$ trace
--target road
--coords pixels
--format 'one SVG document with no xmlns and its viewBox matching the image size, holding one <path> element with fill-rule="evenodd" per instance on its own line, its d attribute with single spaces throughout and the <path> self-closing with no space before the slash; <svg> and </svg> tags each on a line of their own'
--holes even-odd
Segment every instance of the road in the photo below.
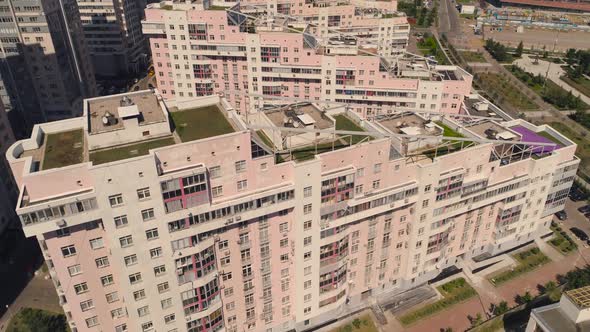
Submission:
<svg viewBox="0 0 590 332">
<path fill-rule="evenodd" d="M 440 0 L 440 5 L 438 11 L 438 19 L 439 17 L 438 29 L 439 33 L 443 33 L 447 34 L 456 35 L 460 29 L 460 25 L 459 16 L 454 4 L 451 0 Z"/>
</svg>

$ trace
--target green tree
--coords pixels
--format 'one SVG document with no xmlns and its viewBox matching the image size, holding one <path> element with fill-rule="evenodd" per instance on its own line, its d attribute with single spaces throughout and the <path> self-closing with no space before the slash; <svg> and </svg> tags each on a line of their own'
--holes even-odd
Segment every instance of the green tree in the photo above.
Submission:
<svg viewBox="0 0 590 332">
<path fill-rule="evenodd" d="M 523 43 L 521 40 L 517 47 L 515 53 L 515 54 L 517 57 L 521 57 L 523 52 Z"/>
<path fill-rule="evenodd" d="M 65 332 L 69 330 L 65 316 L 62 314 L 55 314 L 47 311 L 36 309 L 24 308 L 12 319 L 6 331 L 9 332 Z"/>
<path fill-rule="evenodd" d="M 548 295 L 551 301 L 555 302 L 559 301 L 559 300 L 561 296 L 561 292 L 554 281 L 548 281 L 544 286 L 544 293 Z"/>
<path fill-rule="evenodd" d="M 501 315 L 507 312 L 509 309 L 508 305 L 506 301 L 501 301 L 499 304 L 494 307 L 494 315 L 499 316 L 497 315 Z"/>
<path fill-rule="evenodd" d="M 359 318 L 355 318 L 352 322 L 353 326 L 358 329 L 360 328 L 361 324 L 361 320 Z"/>
</svg>

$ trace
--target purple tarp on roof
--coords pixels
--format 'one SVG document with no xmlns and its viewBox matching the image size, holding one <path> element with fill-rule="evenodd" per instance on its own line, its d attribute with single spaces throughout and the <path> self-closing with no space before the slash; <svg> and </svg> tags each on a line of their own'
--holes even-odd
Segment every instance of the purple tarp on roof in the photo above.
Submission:
<svg viewBox="0 0 590 332">
<path fill-rule="evenodd" d="M 549 139 L 538 134 L 522 126 L 516 126 L 509 128 L 522 135 L 522 141 L 528 142 L 549 143 L 555 143 Z M 533 148 L 533 153 L 540 153 L 544 152 L 546 153 L 551 152 L 562 147 L 560 144 L 556 144 L 556 146 L 541 146 Z"/>
</svg>

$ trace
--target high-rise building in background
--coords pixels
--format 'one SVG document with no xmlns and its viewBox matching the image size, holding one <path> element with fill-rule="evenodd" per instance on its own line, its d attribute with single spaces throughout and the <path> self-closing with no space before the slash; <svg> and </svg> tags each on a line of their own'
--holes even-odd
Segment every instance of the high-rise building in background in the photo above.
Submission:
<svg viewBox="0 0 590 332">
<path fill-rule="evenodd" d="M 369 304 L 378 296 L 395 294 L 424 283 L 453 266 L 471 270 L 485 263 L 485 259 L 536 239 L 548 232 L 553 212 L 562 210 L 577 169 L 576 144 L 547 125 L 537 126 L 520 119 L 512 119 L 493 107 L 477 113 L 485 100 L 460 100 L 462 114 L 421 111 L 412 112 L 379 110 L 369 119 L 343 105 L 322 106 L 306 102 L 271 108 L 255 108 L 242 115 L 219 95 L 165 102 L 156 91 L 139 92 L 85 100 L 83 117 L 37 125 L 30 138 L 11 145 L 6 155 L 21 191 L 16 208 L 27 236 L 37 236 L 63 308 L 73 331 L 283 331 L 311 329 L 346 312 Z M 215 26 L 225 26 L 225 16 Z M 413 88 L 412 81 L 401 82 Z"/>
<path fill-rule="evenodd" d="M 18 225 L 15 210 L 15 206 L 18 195 L 18 189 L 15 185 L 10 168 L 5 158 L 6 150 L 16 141 L 13 133 L 6 113 L 0 103 L 0 236 L 11 223 L 15 222 L 14 225 Z"/>
<path fill-rule="evenodd" d="M 103 78 L 108 77 L 123 77 L 147 67 L 148 59 L 148 45 L 141 30 L 141 22 L 146 4 L 144 0 L 119 1 L 121 0 L 95 1 L 78 0 L 82 26 L 97 77 Z"/>
<path fill-rule="evenodd" d="M 81 114 L 83 98 L 94 96 L 96 88 L 94 78 L 94 74 L 82 32 L 77 3 L 73 0 L 35 0 L 31 1 L 9 0 L 0 6 L 0 63 L 0 95 L 17 136 L 25 134 L 34 124 L 77 116 Z"/>
<path fill-rule="evenodd" d="M 262 8 L 240 3 L 226 11 L 218 7 L 193 4 L 165 2 L 148 5 L 142 31 L 149 37 L 158 88 L 165 99 L 183 100 L 222 92 L 237 110 L 244 111 L 260 104 L 263 100 L 257 97 L 245 98 L 254 95 L 300 98 L 305 100 L 345 102 L 361 114 L 372 115 L 376 109 L 395 110 L 426 110 L 459 113 L 461 99 L 470 92 L 472 76 L 459 67 L 434 66 L 435 60 L 395 54 L 403 53 L 409 33 L 407 19 L 391 10 L 374 8 L 372 12 L 358 4 L 346 4 L 341 6 L 325 4 L 326 8 L 318 8 L 302 1 L 294 3 L 291 12 L 299 8 L 306 8 L 305 13 L 288 16 L 274 13 L 261 14 Z M 312 25 L 309 20 L 317 12 L 321 13 Z M 323 37 L 316 37 L 311 31 L 319 33 Z"/>
</svg>

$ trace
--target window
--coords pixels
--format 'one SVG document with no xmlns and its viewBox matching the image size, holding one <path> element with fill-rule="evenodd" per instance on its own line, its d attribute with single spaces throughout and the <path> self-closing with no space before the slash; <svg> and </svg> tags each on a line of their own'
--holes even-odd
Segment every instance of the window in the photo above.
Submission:
<svg viewBox="0 0 590 332">
<path fill-rule="evenodd" d="M 246 189 L 247 189 L 247 180 L 239 180 L 241 181 L 237 181 L 237 189 L 238 191 L 242 191 Z"/>
<path fill-rule="evenodd" d="M 74 245 L 70 245 L 61 248 L 61 251 L 64 258 L 72 256 L 76 254 L 76 249 Z"/>
<path fill-rule="evenodd" d="M 120 228 L 126 226 L 128 223 L 127 216 L 125 215 L 121 215 L 123 216 L 118 216 L 114 218 L 114 220 L 116 228 Z"/>
<path fill-rule="evenodd" d="M 224 294 L 227 298 L 228 297 L 233 295 L 233 287 L 228 287 L 224 289 Z"/>
<path fill-rule="evenodd" d="M 226 307 L 225 305 L 226 310 L 230 311 L 235 309 L 235 302 L 231 301 L 233 302 L 226 303 Z"/>
<path fill-rule="evenodd" d="M 120 244 L 122 248 L 125 248 L 133 245 L 132 235 L 128 235 L 120 238 L 119 237 Z"/>
<path fill-rule="evenodd" d="M 161 247 L 158 247 L 150 249 L 150 256 L 152 259 L 157 258 L 162 256 L 162 249 Z"/>
<path fill-rule="evenodd" d="M 77 265 L 70 266 L 68 267 L 68 271 L 70 276 L 74 276 L 82 273 L 81 265 L 79 264 L 75 264 Z"/>
<path fill-rule="evenodd" d="M 223 195 L 223 187 L 221 186 L 216 186 L 211 189 L 212 193 L 212 197 L 215 198 Z"/>
<path fill-rule="evenodd" d="M 166 272 L 166 270 L 165 265 L 161 265 L 154 268 L 154 272 L 155 276 L 160 276 L 165 274 Z"/>
<path fill-rule="evenodd" d="M 287 278 L 283 279 L 281 279 L 281 290 L 284 292 L 289 290 L 290 284 L 290 280 Z"/>
<path fill-rule="evenodd" d="M 311 288 L 311 280 L 306 280 L 304 283 L 304 289 L 308 289 Z"/>
<path fill-rule="evenodd" d="M 364 176 L 364 168 L 358 168 L 356 174 L 357 178 L 360 178 Z"/>
<path fill-rule="evenodd" d="M 429 203 L 429 200 L 427 199 L 425 200 L 423 200 L 422 204 L 422 208 L 424 208 L 428 207 Z"/>
<path fill-rule="evenodd" d="M 129 280 L 132 285 L 135 284 L 136 284 L 142 281 L 142 278 L 141 273 L 137 272 L 139 273 L 135 273 L 128 276 Z"/>
<path fill-rule="evenodd" d="M 97 259 L 95 259 L 95 261 L 97 268 L 102 268 L 107 267 L 109 266 L 109 262 L 108 257 L 104 256 Z"/>
<path fill-rule="evenodd" d="M 312 204 L 308 204 L 304 205 L 304 214 L 310 214 L 312 211 Z"/>
<path fill-rule="evenodd" d="M 305 187 L 304 190 L 304 198 L 311 197 L 312 193 L 312 188 L 310 185 L 309 187 Z"/>
<path fill-rule="evenodd" d="M 219 251 L 220 250 L 224 250 L 229 248 L 229 245 L 228 240 L 221 240 L 218 244 Z"/>
<path fill-rule="evenodd" d="M 157 239 L 159 236 L 157 228 L 155 228 L 153 229 L 148 230 L 144 233 L 146 233 L 146 238 L 149 240 Z"/>
<path fill-rule="evenodd" d="M 144 289 L 143 289 L 133 292 L 133 296 L 135 301 L 138 301 L 143 299 L 146 298 L 146 294 Z"/>
<path fill-rule="evenodd" d="M 380 180 L 376 180 L 372 182 L 372 188 L 375 189 L 379 189 L 380 185 Z"/>
<path fill-rule="evenodd" d="M 138 263 L 138 260 L 136 254 L 132 254 L 134 255 L 131 255 L 124 257 L 124 261 L 126 266 L 130 266 L 134 265 Z"/>
<path fill-rule="evenodd" d="M 378 163 L 374 165 L 374 169 L 373 170 L 375 174 L 380 173 L 382 168 L 382 164 L 380 163 Z"/>
<path fill-rule="evenodd" d="M 175 321 L 175 314 L 171 314 L 164 316 L 165 325 L 166 324 L 168 324 Z"/>
<path fill-rule="evenodd" d="M 304 239 L 304 246 L 306 246 L 311 245 L 312 241 L 312 237 L 310 236 L 306 237 Z"/>
<path fill-rule="evenodd" d="M 169 290 L 169 286 L 168 282 L 164 282 L 157 285 L 158 293 L 164 293 L 168 291 Z"/>
<path fill-rule="evenodd" d="M 162 309 L 166 309 L 172 306 L 172 298 L 167 298 L 162 300 L 161 301 L 161 305 Z"/>
<path fill-rule="evenodd" d="M 109 202 L 111 207 L 121 206 L 123 203 L 123 199 L 121 194 L 119 194 L 115 195 L 109 196 Z"/>
<path fill-rule="evenodd" d="M 217 178 L 221 176 L 221 170 L 220 166 L 214 166 L 209 168 L 209 174 L 211 179 Z"/>
<path fill-rule="evenodd" d="M 112 274 L 111 274 L 101 277 L 101 282 L 103 286 L 107 286 L 113 284 L 114 282 L 114 280 Z"/>
<path fill-rule="evenodd" d="M 139 200 L 143 200 L 147 199 L 151 196 L 149 188 L 142 188 L 137 190 L 137 195 Z"/>
<path fill-rule="evenodd" d="M 309 221 L 305 221 L 304 224 L 304 231 L 310 230 L 312 226 L 312 224 L 311 220 L 307 220 Z"/>
<path fill-rule="evenodd" d="M 154 210 L 153 208 L 149 208 L 149 209 L 142 210 L 141 213 L 143 221 L 146 221 L 151 220 L 155 218 Z"/>
<path fill-rule="evenodd" d="M 76 294 L 82 294 L 87 292 L 88 291 L 88 287 L 86 282 L 85 282 L 78 284 L 74 285 L 74 289 Z"/>
<path fill-rule="evenodd" d="M 103 247 L 104 246 L 102 238 L 94 238 L 96 239 L 91 239 L 89 242 L 92 249 L 96 249 L 95 250 Z"/>
<path fill-rule="evenodd" d="M 69 236 L 70 234 L 70 228 L 68 227 L 67 227 L 60 229 L 56 230 L 56 233 L 57 237 L 62 237 Z"/>
<path fill-rule="evenodd" d="M 426 185 L 424 188 L 424 192 L 426 193 L 430 192 L 431 188 L 431 185 Z"/>
<path fill-rule="evenodd" d="M 246 169 L 246 161 L 244 160 L 239 161 L 235 162 L 235 167 L 236 173 L 240 173 L 245 171 Z"/>
<path fill-rule="evenodd" d="M 288 232 L 289 229 L 288 222 L 284 222 L 280 224 L 279 225 L 279 231 L 282 233 Z"/>
<path fill-rule="evenodd" d="M 85 320 L 86 322 L 87 327 L 93 327 L 99 325 L 98 319 L 96 315 Z"/>
<path fill-rule="evenodd" d="M 232 273 L 230 272 L 226 272 L 228 273 L 224 273 L 222 277 L 223 281 L 227 281 L 232 279 Z"/>
<path fill-rule="evenodd" d="M 310 275 L 311 273 L 311 266 L 308 266 L 304 268 L 304 275 Z"/>
<path fill-rule="evenodd" d="M 112 303 L 117 301 L 119 300 L 118 295 L 119 294 L 115 291 L 116 292 L 107 293 L 105 296 L 108 303 Z"/>
<path fill-rule="evenodd" d="M 125 312 L 124 312 L 123 308 L 116 308 L 118 309 L 111 310 L 111 314 L 112 318 L 118 318 L 123 317 L 125 316 Z"/>
<path fill-rule="evenodd" d="M 287 262 L 289 259 L 289 255 L 287 254 L 282 254 L 280 257 L 280 261 L 283 262 Z"/>
<path fill-rule="evenodd" d="M 94 308 L 93 300 L 91 299 L 89 300 L 88 300 L 80 302 L 80 307 L 83 312 Z"/>
<path fill-rule="evenodd" d="M 142 332 L 144 332 L 151 331 L 153 328 L 153 324 L 150 320 L 149 322 L 144 323 L 140 326 L 142 326 Z"/>
<path fill-rule="evenodd" d="M 137 309 L 138 315 L 140 317 L 147 316 L 145 315 L 149 314 L 149 306 L 144 306 Z"/>
<path fill-rule="evenodd" d="M 115 327 L 115 332 L 126 332 L 128 331 L 127 326 L 126 324 L 122 324 Z"/>
<path fill-rule="evenodd" d="M 306 261 L 310 259 L 311 259 L 311 252 L 308 252 L 304 253 L 304 260 L 306 260 Z"/>
</svg>

